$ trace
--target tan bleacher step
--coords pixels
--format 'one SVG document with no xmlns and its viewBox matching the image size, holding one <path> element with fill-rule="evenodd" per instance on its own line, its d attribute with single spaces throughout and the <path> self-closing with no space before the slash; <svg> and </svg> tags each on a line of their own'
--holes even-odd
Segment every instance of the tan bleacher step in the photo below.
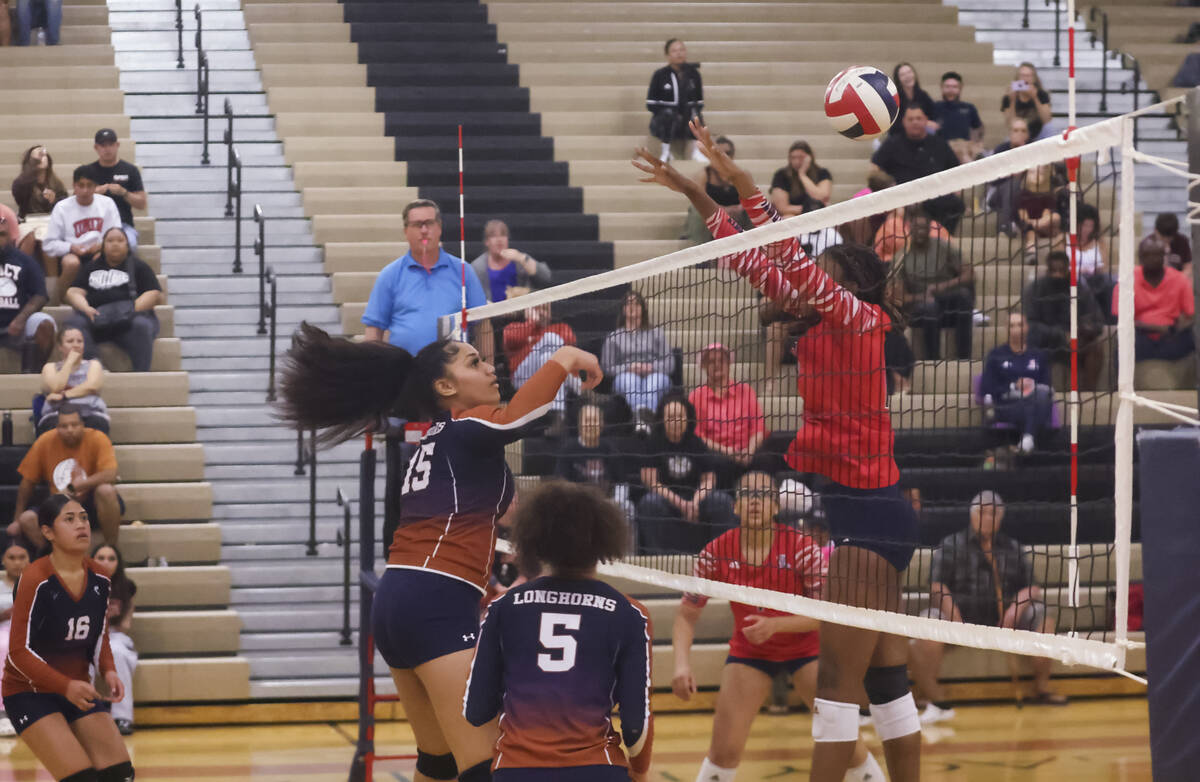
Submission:
<svg viewBox="0 0 1200 782">
<path fill-rule="evenodd" d="M 373 272 L 339 272 L 331 276 L 333 302 L 340 304 L 350 302 L 365 302 L 369 296 L 377 275 Z"/>
<path fill-rule="evenodd" d="M 78 114 L 70 113 L 63 107 L 64 114 L 11 114 L 6 116 L 7 133 L 25 138 L 37 138 L 49 136 L 65 136 L 78 135 L 92 138 L 97 128 L 113 128 L 120 139 L 130 135 L 129 119 L 126 115 L 115 113 L 100 113 Z M 70 181 L 71 170 L 60 170 L 56 160 L 56 172 L 65 183 Z M 50 149 L 52 157 L 57 154 L 57 150 Z M 87 162 L 95 160 L 94 152 L 90 158 Z M 69 51 L 70 47 L 63 47 L 61 51 Z"/>
<path fill-rule="evenodd" d="M 338 136 L 342 137 L 342 143 L 347 143 L 346 139 L 362 137 L 379 137 L 384 135 L 384 115 L 375 113 L 372 105 L 368 107 L 362 106 L 342 112 L 332 111 L 328 114 L 309 112 L 299 112 L 277 113 L 275 120 L 276 130 L 281 138 L 298 137 L 323 137 Z"/>
<path fill-rule="evenodd" d="M 910 41 L 884 41 L 872 44 L 861 39 L 855 42 L 839 41 L 810 41 L 800 45 L 791 40 L 757 41 L 688 40 L 689 55 L 699 61 L 771 61 L 804 63 L 812 61 L 873 62 L 895 62 L 901 60 L 914 50 Z M 662 41 L 573 41 L 568 33 L 557 40 L 509 43 L 508 48 L 509 62 L 573 62 L 577 64 L 656 60 L 662 58 Z M 951 41 L 938 44 L 939 59 L 948 63 L 992 63 L 992 45 L 970 41 Z M 323 44 L 315 47 L 319 50 L 337 44 Z"/>
<path fill-rule="evenodd" d="M 348 212 L 361 215 L 386 215 L 390 220 L 402 223 L 399 217 L 403 212 L 405 205 L 419 197 L 417 187 L 398 186 L 386 187 L 367 186 L 363 187 L 305 187 L 302 192 L 305 213 L 310 216 L 327 213 L 344 214 Z"/>
<path fill-rule="evenodd" d="M 365 329 L 361 321 L 362 316 L 365 309 L 365 302 L 353 302 L 341 305 L 339 309 L 343 334 L 351 336 L 360 335 L 364 333 Z"/>
<path fill-rule="evenodd" d="M 160 325 L 158 338 L 174 337 L 174 328 L 175 324 L 174 313 L 174 307 L 170 305 L 157 305 L 154 310 Z M 60 329 L 66 320 L 74 310 L 69 305 L 45 306 L 43 310 L 54 318 Z"/>
<path fill-rule="evenodd" d="M 256 47 L 263 44 L 308 42 L 313 43 L 346 43 L 351 41 L 349 24 L 345 24 L 341 19 L 333 20 L 297 18 L 293 23 L 248 23 L 248 33 Z"/>
<path fill-rule="evenodd" d="M 176 372 L 181 370 L 181 344 L 179 339 L 174 337 L 161 337 L 155 340 L 151 365 L 151 372 Z M 127 354 L 113 343 L 103 342 L 97 345 L 98 356 L 103 366 L 110 372 L 128 372 L 133 368 Z M 0 351 L 0 374 L 16 374 L 20 368 L 20 357 L 13 351 Z"/>
<path fill-rule="evenodd" d="M 155 227 L 156 223 L 154 218 L 144 214 L 140 214 L 135 209 L 134 220 L 134 227 L 139 233 L 139 244 L 143 243 L 148 244 L 155 244 Z M 167 278 L 163 275 L 159 273 L 158 278 L 165 297 L 168 291 Z"/>
<path fill-rule="evenodd" d="M 697 643 L 692 646 L 690 657 L 692 673 L 698 687 L 719 687 L 721 676 L 729 650 L 727 643 Z M 656 644 L 652 650 L 652 681 L 654 689 L 669 689 L 674 675 L 674 652 L 670 645 Z"/>
<path fill-rule="evenodd" d="M 390 165 L 373 162 L 347 162 L 343 161 L 323 162 L 310 161 L 296 163 L 293 167 L 293 178 L 297 186 L 303 190 L 311 188 L 354 188 L 368 180 L 376 187 L 398 188 L 407 187 L 407 164 L 401 161 L 394 162 Z"/>
<path fill-rule="evenodd" d="M 66 46 L 105 44 L 111 43 L 112 37 L 111 30 L 106 26 L 99 26 L 91 27 L 79 26 L 69 27 L 64 24 L 60 31 L 60 44 Z"/>
<path fill-rule="evenodd" d="M 736 17 L 732 20 L 696 22 L 661 21 L 656 18 L 642 19 L 637 22 L 592 20 L 587 23 L 564 25 L 562 20 L 547 18 L 538 21 L 502 22 L 497 24 L 497 38 L 510 46 L 532 42 L 557 42 L 565 39 L 573 42 L 650 41 L 658 43 L 675 36 L 688 42 L 689 55 L 700 53 L 711 41 L 765 43 L 782 40 L 812 42 L 844 42 L 852 46 L 862 44 L 862 18 L 839 21 L 815 20 L 811 22 L 785 20 L 752 22 Z M 877 25 L 871 36 L 882 45 L 897 42 L 907 43 L 931 34 L 929 22 L 910 19 Z M 974 42 L 974 29 L 951 22 L 937 27 L 938 43 Z M 855 8 L 861 15 L 867 12 Z"/>
<path fill-rule="evenodd" d="M 342 64 L 358 62 L 358 49 L 357 44 L 347 42 L 343 43 L 263 43 L 255 45 L 255 60 L 259 65 L 278 64 Z"/>
<path fill-rule="evenodd" d="M 89 44 L 66 47 L 57 47 L 52 51 L 42 47 L 10 47 L 0 48 L 0 69 L 16 66 L 21 67 L 54 65 L 67 66 L 84 66 L 91 65 L 112 66 L 115 58 L 112 44 Z M 87 137 L 92 138 L 94 131 Z"/>
<path fill-rule="evenodd" d="M 131 634 L 140 655 L 164 655 L 229 654 L 238 652 L 242 623 L 235 610 L 225 609 L 198 611 L 140 611 L 135 615 Z M 139 587 L 137 598 L 141 606 L 143 589 Z"/>
<path fill-rule="evenodd" d="M 1196 363 L 1194 354 L 1175 361 L 1155 360 L 1143 360 L 1136 363 L 1134 373 L 1134 388 L 1140 390 L 1164 390 L 1196 387 Z"/>
<path fill-rule="evenodd" d="M 187 373 L 182 372 L 118 373 L 106 373 L 102 395 L 109 408 L 168 405 L 176 406 L 187 405 L 189 390 Z M 0 378 L 0 409 L 28 409 L 32 395 L 40 392 L 41 384 L 40 375 L 7 375 Z"/>
<path fill-rule="evenodd" d="M 167 443 L 194 442 L 196 438 L 196 417 L 194 408 L 183 406 L 149 406 L 140 407 L 110 408 L 111 428 L 110 436 L 114 443 Z M 27 415 L 14 415 L 14 441 L 18 444 L 30 444 L 33 439 L 33 427 Z M 193 518 L 205 518 L 208 516 L 194 516 Z"/>
<path fill-rule="evenodd" d="M 249 680 L 250 668 L 248 659 L 238 656 L 185 658 L 141 659 L 134 675 L 134 692 L 137 703 L 155 703 L 246 700 L 250 693 Z"/>
<path fill-rule="evenodd" d="M 348 63 L 329 63 L 320 65 L 294 64 L 272 64 L 262 65 L 261 76 L 264 86 L 269 89 L 288 87 L 307 87 L 311 89 L 334 87 L 361 87 L 367 85 L 367 71 L 365 65 L 354 62 Z"/>
<path fill-rule="evenodd" d="M 323 112 L 350 113 L 363 114 L 375 112 L 376 100 L 374 87 L 364 86 L 346 86 L 331 90 L 324 90 L 318 103 L 313 101 L 313 87 L 276 87 L 268 88 L 268 98 L 272 111 L 278 114 L 298 113 L 302 114 L 312 112 L 314 108 L 319 108 Z"/>
<path fill-rule="evenodd" d="M 124 93 L 118 88 L 68 88 L 53 90 L 14 89 L 0 89 L 0 100 L 6 107 L 6 116 L 39 115 L 53 114 L 67 107 L 85 114 L 103 114 L 121 112 L 124 106 Z"/>
<path fill-rule="evenodd" d="M 935 3 L 905 4 L 894 1 L 848 4 L 824 2 L 764 2 L 747 3 L 725 2 L 627 2 L 567 2 L 563 0 L 530 1 L 526 0 L 504 1 L 488 0 L 488 21 L 506 26 L 513 23 L 580 23 L 627 22 L 626 27 L 636 27 L 649 22 L 656 24 L 673 23 L 691 26 L 700 23 L 729 23 L 731 19 L 739 23 L 801 23 L 810 20 L 815 24 L 833 22 L 859 23 L 868 18 L 877 23 L 910 23 L 913 19 L 913 10 L 907 5 L 920 6 L 920 17 L 932 24 L 956 24 L 956 9 Z M 679 37 L 689 39 L 696 36 L 678 33 Z"/>
<path fill-rule="evenodd" d="M 120 477 L 123 482 L 138 483 L 169 481 L 202 481 L 204 477 L 204 449 L 201 443 L 172 443 L 168 444 L 123 444 L 115 447 Z"/>
<path fill-rule="evenodd" d="M 66 89 L 81 90 L 106 89 L 119 89 L 119 70 L 114 65 L 70 66 L 45 65 L 13 67 L 4 68 L 10 85 L 29 85 L 36 84 L 47 90 L 62 90 Z M 122 140 L 121 153 L 126 154 L 126 142 Z"/>
<path fill-rule="evenodd" d="M 288 137 L 280 133 L 283 143 L 285 160 L 290 164 L 295 165 L 302 162 L 334 162 L 341 161 L 395 163 L 395 139 L 383 136 L 381 131 L 378 137 L 366 136 L 357 136 L 352 144 L 345 143 L 345 139 L 334 136 L 324 137 Z"/>
<path fill-rule="evenodd" d="M 63 137 L 54 132 L 47 133 L 39 137 L 39 142 L 31 142 L 28 137 L 12 138 L 0 138 L 0 164 L 10 167 L 14 178 L 19 171 L 19 164 L 26 150 L 36 143 L 40 143 L 46 147 L 54 161 L 56 174 L 68 185 L 74 166 L 92 162 L 96 159 L 93 142 L 94 131 L 85 137 Z M 132 162 L 136 161 L 135 142 L 127 137 L 120 140 L 122 157 Z M 12 198 L 8 187 L 0 189 L 5 197 Z"/>
<path fill-rule="evenodd" d="M 140 519 L 147 522 L 154 521 L 206 520 L 212 516 L 212 485 L 206 482 L 176 482 L 172 483 L 121 483 L 117 488 L 126 504 L 125 519 Z"/>
<path fill-rule="evenodd" d="M 393 260 L 401 257 L 408 252 L 407 242 L 399 241 L 373 242 L 351 242 L 324 242 L 324 272 L 331 274 L 341 272 L 363 272 L 375 274 Z"/>
<path fill-rule="evenodd" d="M 208 608 L 229 606 L 232 578 L 228 567 L 219 565 L 197 565 L 199 566 L 132 567 L 127 570 L 130 577 L 138 586 L 137 604 L 139 608 Z"/>
<path fill-rule="evenodd" d="M 150 525 L 124 526 L 120 533 L 120 546 L 123 557 L 130 563 L 139 563 L 144 561 L 157 562 L 159 558 L 164 558 L 170 563 L 217 563 L 221 556 L 221 526 L 215 523 L 192 523 L 170 524 L 163 523 Z"/>
<path fill-rule="evenodd" d="M 317 23 L 329 23 L 344 24 L 343 10 L 340 4 L 324 2 L 319 3 L 303 0 L 298 2 L 247 4 L 244 10 L 245 21 L 249 25 L 260 25 L 266 23 L 292 23 L 296 24 Z"/>
<path fill-rule="evenodd" d="M 312 217 L 312 231 L 314 239 L 319 245 L 329 242 L 397 242 L 404 239 L 404 230 L 402 222 L 397 215 L 317 214 Z"/>
</svg>

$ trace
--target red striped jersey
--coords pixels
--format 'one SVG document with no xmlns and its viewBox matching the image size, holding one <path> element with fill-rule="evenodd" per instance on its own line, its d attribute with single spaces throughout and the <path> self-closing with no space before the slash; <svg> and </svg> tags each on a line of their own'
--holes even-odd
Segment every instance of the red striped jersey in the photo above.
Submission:
<svg viewBox="0 0 1200 782">
<path fill-rule="evenodd" d="M 742 527 L 731 529 L 710 542 L 700 553 L 694 567 L 696 577 L 738 585 L 818 598 L 827 572 L 827 564 L 824 554 L 812 538 L 784 525 L 774 524 L 772 544 L 765 558 L 759 563 L 746 562 L 742 549 Z M 734 617 L 734 631 L 730 641 L 730 656 L 773 661 L 783 661 L 819 655 L 819 640 L 817 631 L 794 633 L 778 632 L 761 644 L 753 644 L 745 636 L 743 630 L 750 618 L 756 615 L 769 616 L 787 616 L 784 612 L 731 601 L 730 607 Z M 703 608 L 709 599 L 704 595 L 686 594 L 684 600 Z"/>
<path fill-rule="evenodd" d="M 480 406 L 454 415 L 444 414 L 425 433 L 407 467 L 401 491 L 402 504 L 399 524 L 389 551 L 388 566 L 436 570 L 469 583 L 484 591 L 491 571 L 497 520 L 503 516 L 514 496 L 514 481 L 505 459 L 505 446 L 525 436 L 526 426 L 550 410 L 551 403 L 567 373 L 559 363 L 550 360 L 521 387 L 506 407 Z"/>
<path fill-rule="evenodd" d="M 759 248 L 753 248 L 722 259 L 766 296 L 794 315 L 801 304 L 808 304 L 821 314 L 821 321 L 800 338 L 795 349 L 799 371 L 797 391 L 804 401 L 803 422 L 788 450 L 787 461 L 796 471 L 817 473 L 847 487 L 867 489 L 895 485 L 900 475 L 893 456 L 894 438 L 887 402 L 884 338 L 892 323 L 880 306 L 862 301 L 832 279 L 807 255 L 794 237 Z M 760 192 L 741 203 L 756 226 L 780 219 L 776 211 Z M 722 208 L 708 219 L 708 227 L 715 239 L 741 232 L 741 228 Z"/>
<path fill-rule="evenodd" d="M 31 562 L 21 576 L 14 600 L 10 631 L 9 652 L 4 669 L 2 693 L 5 697 L 24 692 L 44 692 L 65 695 L 70 680 L 91 682 L 93 669 L 103 673 L 115 670 L 107 634 L 107 614 L 110 580 L 91 559 L 84 559 L 86 579 L 81 593 L 75 594 L 60 580 L 48 555 Z"/>
</svg>

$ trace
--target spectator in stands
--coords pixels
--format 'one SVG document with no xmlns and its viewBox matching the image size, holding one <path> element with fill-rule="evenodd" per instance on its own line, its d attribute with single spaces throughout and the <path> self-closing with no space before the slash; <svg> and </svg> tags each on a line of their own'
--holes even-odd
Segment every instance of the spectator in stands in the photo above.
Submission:
<svg viewBox="0 0 1200 782">
<path fill-rule="evenodd" d="M 0 656 L 7 660 L 15 588 L 20 577 L 30 561 L 29 552 L 19 542 L 7 542 L 3 552 L 3 577 L 0 581 Z M 5 712 L 0 707 L 0 737 L 15 737 L 16 732 Z M 0 6 L 0 13 L 5 13 L 4 9 Z M 0 678 L 4 670 L 0 668 Z"/>
<path fill-rule="evenodd" d="M 7 0 L 0 0 L 0 47 L 6 47 L 11 45 L 12 31 L 11 15 Z M 5 735 L 10 736 L 15 735 L 15 731 L 6 733 L 0 729 L 0 735 Z M 5 639 L 5 648 L 7 647 L 6 638 Z M 5 632 L 7 632 L 7 626 L 5 626 Z M 11 731 L 11 724 L 8 726 Z"/>
<path fill-rule="evenodd" d="M 1032 453 L 1036 443 L 1035 438 L 1049 425 L 1054 403 L 1049 360 L 1043 352 L 1027 345 L 1028 326 L 1023 313 L 1011 312 L 1008 318 L 1008 341 L 991 350 L 986 357 L 979 387 L 980 395 L 985 406 L 992 409 L 996 421 L 1013 425 L 1020 434 L 1019 448 L 1024 454 Z"/>
<path fill-rule="evenodd" d="M 555 464 L 555 474 L 564 479 L 575 482 L 593 484 L 620 506 L 630 521 L 634 519 L 634 506 L 629 497 L 629 472 L 625 466 L 631 455 L 620 451 L 615 443 L 605 435 L 605 421 L 603 408 L 596 401 L 588 401 L 579 406 L 576 436 L 568 439 L 558 449 Z"/>
<path fill-rule="evenodd" d="M 828 170 L 818 165 L 811 147 L 806 140 L 796 140 L 789 148 L 787 165 L 777 170 L 773 175 L 769 193 L 772 203 L 781 216 L 790 217 L 820 208 L 828 204 L 832 195 L 833 185 L 832 176 Z"/>
<path fill-rule="evenodd" d="M 1040 586 L 1033 583 L 1033 566 L 1017 541 L 999 531 L 1006 510 L 1003 501 L 994 491 L 984 490 L 971 499 L 968 527 L 943 539 L 934 550 L 930 573 L 930 606 L 922 614 L 943 620 L 1009 628 L 1052 634 L 1056 631 L 1056 617 L 1047 609 Z M 955 712 L 944 702 L 941 686 L 938 680 L 945 645 L 935 641 L 913 640 L 910 668 L 920 701 L 927 704 L 921 716 L 922 722 L 929 723 L 952 718 Z M 1027 704 L 1066 705 L 1067 698 L 1052 691 L 1050 684 L 1051 659 L 1033 658 L 1035 689 Z"/>
<path fill-rule="evenodd" d="M 1095 207 L 1089 204 L 1079 204 L 1077 215 L 1078 226 L 1077 267 L 1078 275 L 1090 288 L 1096 299 L 1102 315 L 1108 315 L 1112 310 L 1112 291 L 1115 281 L 1109 269 L 1107 245 L 1100 227 L 1099 212 Z"/>
<path fill-rule="evenodd" d="M 987 209 L 998 214 L 998 231 L 1009 236 L 1016 236 L 1019 232 L 1017 221 L 1017 204 L 1025 176 L 1022 172 L 989 183 L 986 198 Z M 1008 140 L 995 148 L 994 155 L 1011 149 L 1024 146 L 1029 140 L 1029 127 L 1022 117 L 1015 117 L 1008 122 L 1009 131 Z"/>
<path fill-rule="evenodd" d="M 57 429 L 43 434 L 36 439 L 18 468 L 22 478 L 18 489 L 13 522 L 7 530 L 12 537 L 22 536 L 34 548 L 40 547 L 44 540 L 37 521 L 35 494 L 48 484 L 50 493 L 63 493 L 83 505 L 94 529 L 98 527 L 103 532 L 105 541 L 116 546 L 125 506 L 115 486 L 118 466 L 112 442 L 103 432 L 84 427 L 80 411 L 71 405 L 64 405 L 60 408 Z"/>
<path fill-rule="evenodd" d="M 941 87 L 943 99 L 935 104 L 935 110 L 940 122 L 940 135 L 945 139 L 962 163 L 972 162 L 984 153 L 983 141 L 984 128 L 975 104 L 961 100 L 963 85 L 963 77 L 958 72 L 948 71 L 942 75 Z"/>
<path fill-rule="evenodd" d="M 951 244 L 931 236 L 931 223 L 928 216 L 916 213 L 911 222 L 912 232 L 908 248 L 898 260 L 905 290 L 906 312 L 911 324 L 922 329 L 926 361 L 940 358 L 941 327 L 954 326 L 957 359 L 971 359 L 974 295 L 974 278 L 972 266 L 964 262 L 958 250 Z"/>
<path fill-rule="evenodd" d="M 0 334 L 0 345 L 16 352 L 21 356 L 21 372 L 26 373 L 36 372 L 53 348 L 56 326 L 52 317 L 41 311 L 48 298 L 42 266 L 13 245 L 19 227 L 9 209 L 8 215 L 0 215 L 0 314 L 0 327 L 5 328 Z"/>
<path fill-rule="evenodd" d="M 91 558 L 108 574 L 111 583 L 107 616 L 110 644 L 116 671 L 123 685 L 125 696 L 121 701 L 112 703 L 112 717 L 121 735 L 131 735 L 134 729 L 133 714 L 133 676 L 138 664 L 138 655 L 130 635 L 137 585 L 126 574 L 124 560 L 117 548 L 106 543 L 95 547 Z"/>
<path fill-rule="evenodd" d="M 1017 67 L 1014 79 L 1001 101 L 1001 108 L 1006 120 L 1010 122 L 1015 117 L 1020 117 L 1026 120 L 1032 138 L 1036 140 L 1046 137 L 1054 132 L 1050 125 L 1052 116 L 1051 97 L 1043 88 L 1035 66 L 1029 62 L 1023 62 Z"/>
<path fill-rule="evenodd" d="M 691 158 L 703 162 L 707 160 L 695 148 L 688 125 L 691 119 L 701 116 L 704 104 L 703 87 L 698 65 L 687 62 L 688 51 L 684 42 L 671 37 L 664 46 L 667 64 L 652 75 L 647 92 L 646 107 L 651 112 L 650 133 L 662 143 L 660 158 L 665 161 L 671 159 L 671 146 L 677 142 L 684 142 L 692 146 Z"/>
<path fill-rule="evenodd" d="M 36 145 L 26 150 L 22 158 L 20 174 L 13 180 L 11 191 L 18 210 L 18 216 L 22 221 L 19 242 L 21 250 L 31 257 L 37 258 L 37 247 L 46 235 L 54 205 L 68 197 L 65 187 L 54 172 L 52 158 L 44 146 Z"/>
<path fill-rule="evenodd" d="M 472 261 L 471 265 L 489 302 L 503 301 L 512 296 L 549 286 L 551 281 L 551 270 L 547 264 L 537 260 L 527 253 L 510 247 L 508 226 L 501 220 L 493 219 L 484 224 L 484 237 L 485 251 Z"/>
<path fill-rule="evenodd" d="M 528 307 L 524 312 L 524 320 L 508 324 L 502 331 L 503 349 L 507 358 L 513 385 L 519 388 L 550 359 L 554 352 L 565 345 L 576 345 L 576 337 L 570 326 L 561 322 L 551 322 L 551 304 L 547 303 Z M 566 394 L 568 387 L 574 394 L 580 391 L 580 379 L 576 376 L 568 376 L 559 388 L 552 405 L 559 421 L 566 410 Z"/>
<path fill-rule="evenodd" d="M 912 221 L 918 215 L 928 216 L 923 206 L 919 204 L 910 204 L 904 207 L 895 209 L 887 215 L 874 236 L 874 250 L 883 262 L 890 263 L 898 254 L 902 254 L 908 248 L 911 235 Z M 952 242 L 950 233 L 936 220 L 930 219 L 930 237 L 948 243 Z"/>
<path fill-rule="evenodd" d="M 1024 256 L 1027 264 L 1037 264 L 1038 244 L 1039 239 L 1047 239 L 1050 249 L 1058 249 L 1063 245 L 1062 216 L 1055 210 L 1057 199 L 1053 184 L 1051 166 L 1042 164 L 1025 173 L 1023 186 L 1017 198 L 1017 215 L 1024 241 Z"/>
<path fill-rule="evenodd" d="M 874 242 L 874 238 L 885 221 L 888 213 L 881 212 L 874 215 L 856 220 L 839 226 L 839 231 L 847 241 L 865 245 L 870 245 Z M 866 187 L 854 194 L 851 198 L 859 198 L 888 188 L 894 185 L 895 181 L 885 172 L 878 170 L 872 170 L 868 174 Z"/>
<path fill-rule="evenodd" d="M 88 166 L 78 166 L 73 173 L 73 195 L 55 204 L 43 243 L 43 255 L 59 260 L 57 291 L 61 299 L 74 280 L 80 268 L 100 255 L 102 247 L 102 239 L 108 230 L 121 227 L 120 215 L 114 201 L 106 195 L 96 194 L 96 183 Z"/>
<path fill-rule="evenodd" d="M 699 363 L 706 381 L 690 393 L 689 400 L 696 412 L 696 425 L 695 432 L 713 456 L 713 464 L 718 473 L 719 484 L 724 488 L 732 488 L 751 463 L 766 437 L 765 420 L 754 389 L 747 383 L 734 381 L 731 376 L 731 351 L 721 343 L 716 342 L 706 346 L 700 353 Z"/>
<path fill-rule="evenodd" d="M 1022 294 L 1022 307 L 1028 326 L 1027 341 L 1030 347 L 1046 351 L 1052 360 L 1063 361 L 1069 359 L 1070 308 L 1069 261 L 1065 252 L 1058 250 L 1049 253 L 1045 260 L 1045 272 L 1026 286 Z M 1080 370 L 1080 389 L 1096 390 L 1104 359 L 1102 336 L 1103 332 L 1102 318 L 1094 296 L 1087 285 L 1080 285 L 1077 294 L 1078 316 L 1078 350 Z"/>
<path fill-rule="evenodd" d="M 706 165 L 695 177 L 712 199 L 721 206 L 746 229 L 753 227 L 741 204 L 735 187 L 729 182 L 721 177 L 711 165 Z M 712 237 L 704 221 L 694 207 L 689 205 L 684 231 L 685 238 L 694 245 L 711 241 Z M 725 136 L 719 136 L 715 141 L 732 160 L 735 156 L 735 144 Z"/>
<path fill-rule="evenodd" d="M 1152 235 L 1141 241 L 1138 250 L 1139 265 L 1134 269 L 1135 357 L 1137 361 L 1156 359 L 1170 361 L 1178 360 L 1194 352 L 1195 348 L 1192 325 L 1195 316 L 1193 291 L 1190 280 L 1181 272 L 1165 264 L 1167 249 L 1156 236 Z M 1118 315 L 1119 289 L 1118 284 L 1113 290 L 1112 315 Z"/>
<path fill-rule="evenodd" d="M 104 383 L 104 369 L 99 359 L 84 359 L 85 343 L 83 332 L 78 328 L 67 326 L 62 329 L 58 337 L 59 360 L 45 364 L 41 370 L 43 401 L 35 432 L 39 435 L 57 427 L 59 409 L 67 403 L 79 410 L 85 426 L 109 434 L 110 420 L 106 405 L 99 393 Z"/>
<path fill-rule="evenodd" d="M 369 341 L 387 341 L 415 355 L 421 348 L 438 338 L 438 317 L 460 311 L 462 304 L 462 261 L 441 248 L 442 216 L 436 201 L 419 199 L 407 204 L 403 211 L 403 224 L 410 252 L 384 267 L 375 281 L 362 321 L 365 326 L 365 339 Z M 491 321 L 483 319 L 476 326 L 475 343 L 483 360 L 494 364 L 495 346 Z M 477 275 L 467 274 L 466 278 L 466 303 L 468 307 L 482 306 L 488 301 Z"/>
<path fill-rule="evenodd" d="M 1189 239 L 1179 232 L 1179 221 L 1176 214 L 1163 212 L 1156 216 L 1154 234 L 1167 249 L 1166 263 L 1173 268 L 1190 273 L 1189 266 L 1192 260 L 1192 255 Z"/>
<path fill-rule="evenodd" d="M 131 253 L 125 232 L 119 226 L 105 231 L 102 252 L 99 258 L 89 262 L 66 294 L 67 301 L 75 310 L 67 319 L 65 325 L 79 329 L 85 340 L 84 357 L 96 358 L 96 342 L 112 342 L 128 353 L 134 372 L 149 372 L 151 367 L 154 341 L 159 331 L 159 324 L 154 308 L 164 300 L 154 269 Z"/>
<path fill-rule="evenodd" d="M 35 4 L 34 0 L 16 0 L 16 34 L 14 43 L 18 46 L 27 46 L 31 44 L 31 32 L 36 27 L 41 27 L 44 32 L 46 45 L 58 45 L 62 16 L 62 0 L 44 0 L 39 4 Z"/>
<path fill-rule="evenodd" d="M 891 176 L 897 183 L 901 184 L 956 167 L 960 161 L 944 139 L 927 131 L 928 117 L 918 104 L 907 106 L 900 123 L 904 132 L 889 135 L 870 158 L 873 165 Z M 957 194 L 948 194 L 925 202 L 926 212 L 953 234 L 964 211 L 963 200 Z"/>
<path fill-rule="evenodd" d="M 147 208 L 148 197 L 138 167 L 120 158 L 120 146 L 115 130 L 106 128 L 97 131 L 94 137 L 94 146 L 98 159 L 89 166 L 93 180 L 97 184 L 96 193 L 112 198 L 117 207 L 131 250 L 136 253 L 138 245 L 138 233 L 134 226 L 133 208 L 143 210 Z"/>
<path fill-rule="evenodd" d="M 625 298 L 615 331 L 609 334 L 603 344 L 601 363 L 606 375 L 613 378 L 612 385 L 614 392 L 624 397 L 635 415 L 639 433 L 647 435 L 663 395 L 671 386 L 672 351 L 661 328 L 652 326 L 646 301 L 638 291 L 630 291 Z"/>
<path fill-rule="evenodd" d="M 939 129 L 937 109 L 934 102 L 927 92 L 920 87 L 918 74 L 909 62 L 901 62 L 895 66 L 892 79 L 897 88 L 899 99 L 899 116 L 903 117 L 909 106 L 919 106 L 926 117 L 926 123 L 930 133 L 936 133 Z M 901 123 L 894 123 L 889 130 L 889 135 L 899 135 L 903 130 Z"/>
<path fill-rule="evenodd" d="M 731 497 L 717 488 L 717 478 L 711 455 L 701 439 L 695 435 L 696 413 L 690 402 L 682 396 L 672 395 L 664 398 L 657 411 L 654 432 L 649 441 L 640 475 L 647 492 L 637 504 L 637 520 L 639 548 L 643 553 L 696 553 L 713 538 L 737 524 Z"/>
</svg>

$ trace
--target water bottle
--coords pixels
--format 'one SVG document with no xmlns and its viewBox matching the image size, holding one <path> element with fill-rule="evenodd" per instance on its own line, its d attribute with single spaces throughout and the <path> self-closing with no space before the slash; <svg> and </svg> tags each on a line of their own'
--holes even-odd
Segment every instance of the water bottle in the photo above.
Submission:
<svg viewBox="0 0 1200 782">
<path fill-rule="evenodd" d="M 13 424 L 11 411 L 5 411 L 3 415 L 2 429 L 0 429 L 0 444 L 7 447 L 13 445 Z"/>
</svg>

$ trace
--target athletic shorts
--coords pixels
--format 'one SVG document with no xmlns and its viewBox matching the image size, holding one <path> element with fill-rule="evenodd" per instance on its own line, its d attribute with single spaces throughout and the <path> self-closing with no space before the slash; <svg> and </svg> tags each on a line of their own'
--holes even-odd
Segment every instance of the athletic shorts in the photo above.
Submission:
<svg viewBox="0 0 1200 782">
<path fill-rule="evenodd" d="M 509 768 L 494 770 L 492 777 L 493 782 L 629 782 L 630 776 L 627 768 L 622 766 L 600 765 L 591 765 L 560 768 Z"/>
<path fill-rule="evenodd" d="M 98 700 L 90 710 L 85 711 L 78 708 L 65 697 L 54 693 L 43 693 L 23 692 L 4 697 L 3 701 L 6 713 L 18 735 L 42 718 L 54 714 L 61 714 L 68 724 L 94 713 L 111 713 L 111 703 L 106 700 Z"/>
<path fill-rule="evenodd" d="M 372 630 L 376 647 L 390 668 L 410 669 L 436 658 L 475 647 L 480 624 L 480 603 L 484 593 L 469 583 L 435 571 L 412 568 L 388 567 L 379 582 L 372 609 Z"/>
<path fill-rule="evenodd" d="M 852 546 L 868 550 L 880 555 L 899 571 L 905 570 L 909 564 L 919 539 L 918 521 L 910 503 L 904 498 L 897 484 L 877 489 L 857 489 L 830 482 L 821 492 L 822 505 L 835 546 Z"/>
<path fill-rule="evenodd" d="M 789 677 L 808 664 L 818 660 L 818 656 L 811 656 L 782 661 L 773 661 L 728 655 L 725 664 L 737 663 L 757 669 L 772 678 L 781 673 L 785 673 Z"/>
</svg>

